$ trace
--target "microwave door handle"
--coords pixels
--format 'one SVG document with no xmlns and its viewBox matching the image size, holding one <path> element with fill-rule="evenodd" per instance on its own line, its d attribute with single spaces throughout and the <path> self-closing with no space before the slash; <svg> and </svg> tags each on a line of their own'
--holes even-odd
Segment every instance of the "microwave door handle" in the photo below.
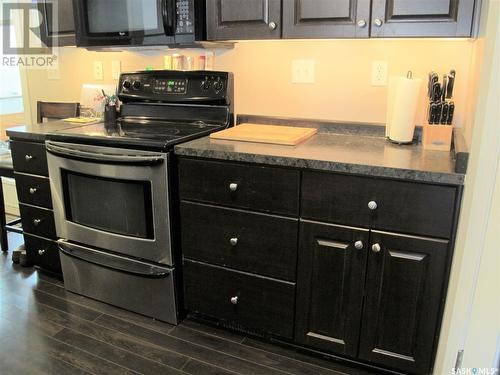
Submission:
<svg viewBox="0 0 500 375">
<path fill-rule="evenodd" d="M 161 0 L 162 4 L 161 8 L 163 25 L 164 29 L 165 35 L 170 36 L 175 36 L 175 20 L 176 16 L 175 11 L 175 0 Z"/>
<path fill-rule="evenodd" d="M 146 163 L 153 164 L 159 164 L 164 162 L 164 156 L 160 154 L 156 155 L 115 155 L 90 152 L 62 146 L 47 142 L 46 147 L 47 151 L 55 155 L 66 157 L 76 157 L 88 161 L 107 162 L 122 163 L 135 164 L 139 163 L 142 164 Z"/>
<path fill-rule="evenodd" d="M 69 257 L 78 259 L 85 262 L 94 264 L 103 267 L 118 271 L 143 277 L 156 278 L 160 278 L 168 276 L 171 272 L 170 269 L 153 265 L 96 250 L 81 246 L 69 243 L 64 240 L 57 240 L 58 248 L 60 252 Z"/>
</svg>

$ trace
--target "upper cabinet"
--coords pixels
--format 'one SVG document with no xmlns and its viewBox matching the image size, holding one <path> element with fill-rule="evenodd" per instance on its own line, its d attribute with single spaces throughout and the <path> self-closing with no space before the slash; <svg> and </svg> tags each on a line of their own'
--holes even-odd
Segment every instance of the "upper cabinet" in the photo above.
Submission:
<svg viewBox="0 0 500 375">
<path fill-rule="evenodd" d="M 413 37 L 418 36 L 445 37 L 449 36 L 456 37 L 467 37 L 471 35 L 474 11 L 474 0 L 421 0 L 417 1 L 411 0 L 373 0 L 372 11 L 371 37 Z"/>
<path fill-rule="evenodd" d="M 245 39 L 278 39 L 281 35 L 281 0 L 207 0 L 207 39 L 212 40 Z"/>
<path fill-rule="evenodd" d="M 302 39 L 313 38 L 357 38 L 380 37 L 467 37 L 471 36 L 475 10 L 479 8 L 479 0 L 307 0 L 207 0 L 207 36 L 209 40 L 246 39 L 269 39 L 292 38 Z"/>
<path fill-rule="evenodd" d="M 38 10 L 42 13 L 44 22 L 43 21 L 40 27 L 40 32 L 43 42 L 48 46 L 75 46 L 75 28 L 73 10 L 73 0 L 57 0 L 57 28 L 54 27 L 53 16 L 54 12 L 52 11 L 53 1 L 38 0 Z"/>
<path fill-rule="evenodd" d="M 344 38 L 365 37 L 369 37 L 370 0 L 285 0 L 283 3 L 283 15 L 282 38 Z"/>
</svg>

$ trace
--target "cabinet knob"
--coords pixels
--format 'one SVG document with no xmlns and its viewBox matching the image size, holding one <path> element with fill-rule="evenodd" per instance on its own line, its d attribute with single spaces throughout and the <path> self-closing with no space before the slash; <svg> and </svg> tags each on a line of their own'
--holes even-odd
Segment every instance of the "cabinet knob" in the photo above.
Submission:
<svg viewBox="0 0 500 375">
<path fill-rule="evenodd" d="M 236 305 L 238 302 L 238 296 L 234 296 L 230 298 L 230 302 L 234 305 Z"/>
<path fill-rule="evenodd" d="M 47 250 L 43 249 L 39 249 L 38 252 L 38 253 L 41 257 L 45 252 Z"/>
<path fill-rule="evenodd" d="M 25 160 L 28 162 L 33 159 L 33 156 L 28 154 L 25 155 Z"/>
<path fill-rule="evenodd" d="M 35 226 L 39 225 L 42 221 L 41 219 L 35 219 L 34 218 L 33 223 Z"/>
<path fill-rule="evenodd" d="M 366 27 L 367 23 L 366 20 L 362 19 L 359 19 L 357 23 L 358 27 L 362 28 Z"/>
<path fill-rule="evenodd" d="M 231 191 L 235 192 L 237 190 L 238 186 L 238 184 L 236 183 L 230 183 L 229 188 Z"/>
<path fill-rule="evenodd" d="M 363 243 L 361 240 L 357 240 L 359 241 L 356 241 L 354 245 L 356 249 L 360 250 L 363 249 L 364 244 Z"/>
<path fill-rule="evenodd" d="M 368 204 L 368 208 L 371 210 L 376 210 L 378 206 L 376 202 L 374 201 L 370 201 Z"/>
<path fill-rule="evenodd" d="M 374 25 L 377 27 L 381 27 L 383 23 L 383 21 L 381 19 L 377 18 L 375 19 L 374 20 Z"/>
<path fill-rule="evenodd" d="M 380 252 L 381 251 L 381 247 L 379 243 L 376 243 L 372 245 L 372 251 L 376 253 Z"/>
<path fill-rule="evenodd" d="M 37 192 L 37 188 L 32 188 L 34 187 L 30 188 L 29 189 L 29 193 L 31 194 L 35 194 Z"/>
<path fill-rule="evenodd" d="M 277 28 L 277 24 L 273 21 L 270 21 L 268 25 L 270 30 L 275 30 Z"/>
<path fill-rule="evenodd" d="M 232 246 L 236 246 L 238 242 L 238 238 L 236 237 L 234 237 L 230 239 L 230 243 Z"/>
</svg>

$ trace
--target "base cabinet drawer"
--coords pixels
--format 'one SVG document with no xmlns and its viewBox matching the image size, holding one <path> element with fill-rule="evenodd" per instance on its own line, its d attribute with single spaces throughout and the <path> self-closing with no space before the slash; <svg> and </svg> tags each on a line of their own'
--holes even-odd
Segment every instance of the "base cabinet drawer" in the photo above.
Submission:
<svg viewBox="0 0 500 375">
<path fill-rule="evenodd" d="M 414 182 L 400 181 L 345 175 L 334 173 L 312 172 L 303 172 L 301 214 L 303 218 L 348 225 L 420 235 L 428 237 L 451 238 L 453 222 L 455 212 L 456 188 L 451 186 L 423 184 Z"/>
<path fill-rule="evenodd" d="M 256 213 L 182 201 L 181 209 L 182 247 L 184 256 L 212 264 L 229 267 L 239 270 L 290 281 L 295 281 L 297 254 L 298 219 Z"/>
<path fill-rule="evenodd" d="M 16 186 L 19 202 L 47 208 L 52 208 L 52 204 L 50 186 L 50 181 L 48 178 L 16 173 L 15 174 Z"/>
<path fill-rule="evenodd" d="M 31 262 L 41 267 L 56 273 L 62 273 L 60 260 L 58 248 L 56 242 L 46 239 L 24 233 L 25 245 L 28 258 Z"/>
<path fill-rule="evenodd" d="M 189 311 L 200 313 L 243 328 L 291 339 L 293 335 L 294 322 L 295 284 L 235 271 L 194 261 L 184 260 L 184 268 L 185 306 Z"/>
<path fill-rule="evenodd" d="M 56 234 L 53 210 L 41 208 L 20 203 L 19 207 L 22 221 L 23 231 L 27 233 L 55 240 L 57 239 Z"/>
<path fill-rule="evenodd" d="M 45 145 L 44 143 L 36 143 L 17 141 L 12 141 L 11 146 L 13 165 L 15 171 L 39 175 L 48 176 L 48 169 Z"/>
<path fill-rule="evenodd" d="M 179 164 L 180 176 L 180 193 L 181 199 L 203 202 L 272 213 L 297 216 L 299 211 L 299 188 L 300 174 L 298 170 L 250 165 L 189 159 L 181 159 Z"/>
</svg>

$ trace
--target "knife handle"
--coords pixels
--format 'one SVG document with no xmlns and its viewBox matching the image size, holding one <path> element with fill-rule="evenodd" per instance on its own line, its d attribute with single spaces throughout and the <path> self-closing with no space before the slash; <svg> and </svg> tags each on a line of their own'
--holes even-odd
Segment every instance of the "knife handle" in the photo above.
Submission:
<svg viewBox="0 0 500 375">
<path fill-rule="evenodd" d="M 452 101 L 449 105 L 447 120 L 447 124 L 450 125 L 453 123 L 453 118 L 454 114 L 455 106 L 453 102 Z"/>
<path fill-rule="evenodd" d="M 441 102 L 440 102 L 436 104 L 436 114 L 435 123 L 438 124 L 441 122 L 442 108 L 443 106 Z"/>
<path fill-rule="evenodd" d="M 449 106 L 448 103 L 444 103 L 442 107 L 441 119 L 440 123 L 443 124 L 447 124 L 449 110 Z"/>
</svg>

